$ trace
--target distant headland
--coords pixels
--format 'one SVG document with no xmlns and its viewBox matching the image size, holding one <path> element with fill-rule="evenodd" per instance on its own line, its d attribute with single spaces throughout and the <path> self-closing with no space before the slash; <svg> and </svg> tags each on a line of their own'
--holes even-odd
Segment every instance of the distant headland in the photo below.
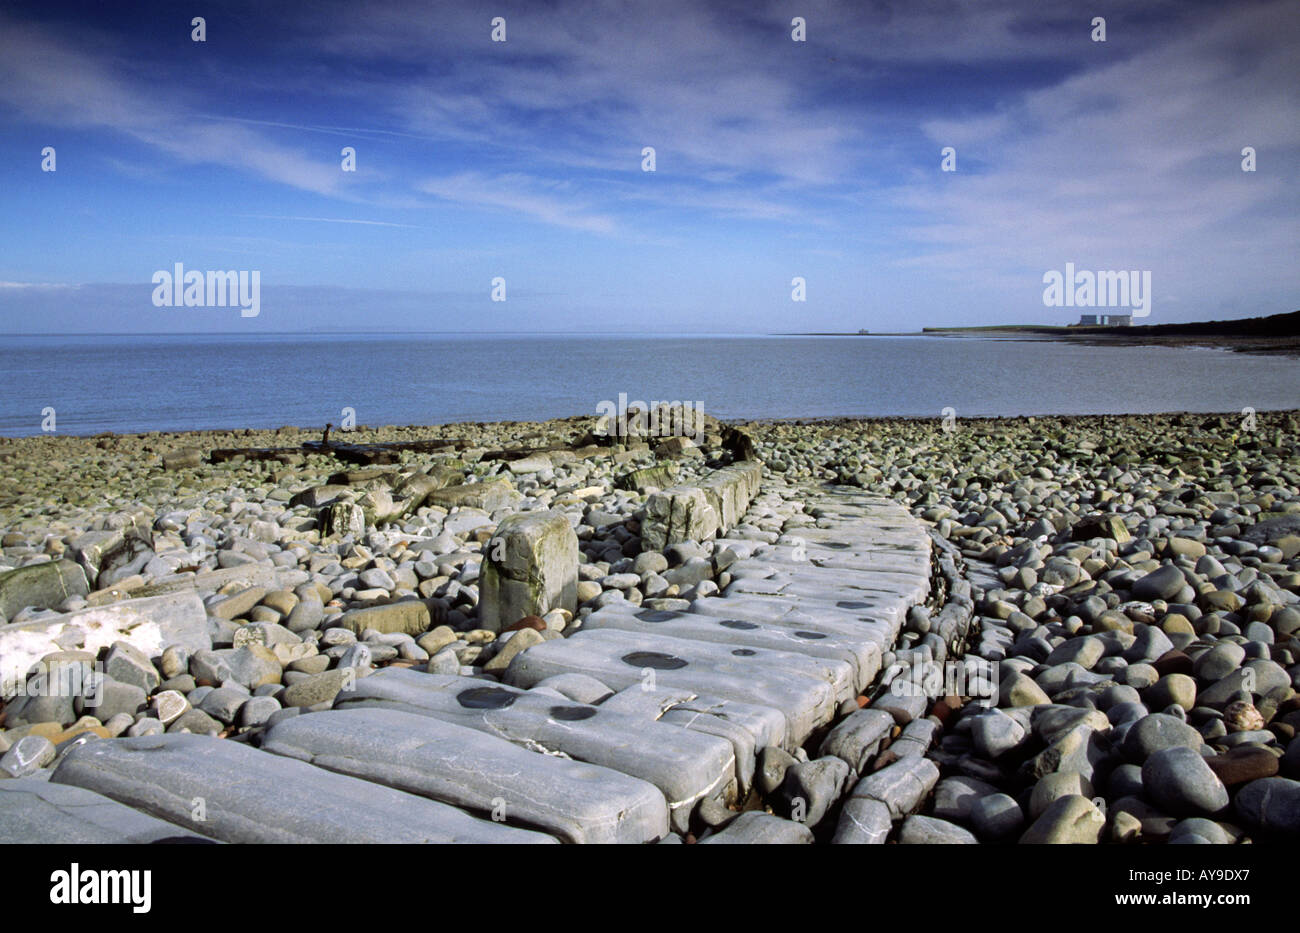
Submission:
<svg viewBox="0 0 1300 933">
<path fill-rule="evenodd" d="M 899 337 L 906 336 L 972 337 L 1032 340 L 1054 340 L 1101 346 L 1204 346 L 1254 354 L 1273 354 L 1300 357 L 1300 310 L 1288 313 L 1223 321 L 1157 324 L 1136 326 L 1128 323 L 1054 325 L 996 325 L 965 327 L 927 327 L 918 332 L 871 333 L 867 331 L 782 334 L 777 336 Z"/>
</svg>

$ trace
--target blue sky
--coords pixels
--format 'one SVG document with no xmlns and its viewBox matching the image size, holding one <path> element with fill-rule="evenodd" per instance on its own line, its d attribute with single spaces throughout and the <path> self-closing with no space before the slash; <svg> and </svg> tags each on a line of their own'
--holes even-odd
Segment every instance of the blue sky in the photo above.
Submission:
<svg viewBox="0 0 1300 933">
<path fill-rule="evenodd" d="M 10 3 L 0 8 L 0 318 L 4 332 L 423 331 L 768 333 L 1021 322 L 1072 323 L 1079 311 L 1043 307 L 1043 273 L 1054 268 L 1152 270 L 1152 323 L 1271 314 L 1300 308 L 1300 5 L 1290 2 L 831 3 L 826 0 L 720 3 L 221 3 L 167 3 Z M 154 308 L 151 276 L 178 263 L 197 270 L 259 270 L 262 313 L 249 319 L 228 308 Z M 942 147 L 956 148 L 957 172 L 940 171 Z M 1242 147 L 1257 149 L 1257 172 L 1241 172 Z M 206 18 L 206 42 L 191 41 L 191 16 Z M 1106 17 L 1107 42 L 1091 41 L 1092 17 Z M 506 42 L 491 42 L 492 17 L 506 17 Z M 341 171 L 342 147 L 356 148 L 356 173 Z M 506 279 L 507 301 L 490 301 L 490 280 Z M 790 301 L 793 277 L 806 279 L 807 302 Z M 807 20 L 807 42 L 790 40 L 794 16 Z M 56 172 L 41 172 L 43 147 L 56 148 Z M 656 172 L 642 172 L 642 147 L 656 148 Z"/>
</svg>

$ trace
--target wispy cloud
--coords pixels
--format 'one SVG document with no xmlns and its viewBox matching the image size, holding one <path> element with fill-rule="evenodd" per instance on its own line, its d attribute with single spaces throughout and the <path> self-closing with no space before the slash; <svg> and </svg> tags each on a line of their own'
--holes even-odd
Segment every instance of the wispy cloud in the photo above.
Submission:
<svg viewBox="0 0 1300 933">
<path fill-rule="evenodd" d="M 1108 268 L 1158 267 L 1170 289 L 1178 279 L 1249 277 L 1286 271 L 1279 285 L 1300 286 L 1300 203 L 1293 169 L 1300 154 L 1300 124 L 1277 116 L 1295 112 L 1300 19 L 1293 4 L 1275 3 L 1245 12 L 1233 9 L 1119 62 L 1094 67 L 1054 86 L 1011 98 L 999 115 L 927 121 L 923 127 L 934 144 L 934 166 L 940 145 L 956 145 L 960 157 L 978 161 L 979 169 L 958 174 L 921 173 L 894 193 L 900 204 L 913 211 L 917 220 L 903 232 L 923 250 L 908 263 L 964 275 L 1055 267 L 1066 260 L 1094 261 Z M 1254 146 L 1270 169 L 1251 174 L 1240 170 L 1242 147 Z"/>
<path fill-rule="evenodd" d="M 552 181 L 519 173 L 510 173 L 493 176 L 478 172 L 462 172 L 454 175 L 427 179 L 417 185 L 418 190 L 444 201 L 520 214 L 541 222 L 570 229 L 602 234 L 614 233 L 616 226 L 612 218 L 593 212 L 577 197 L 568 183 Z"/>
<path fill-rule="evenodd" d="M 83 50 L 31 24 L 20 22 L 0 12 L 0 104 L 8 104 L 29 120 L 69 127 L 101 127 L 123 133 L 186 162 L 219 164 L 246 170 L 292 187 L 323 194 L 336 192 L 341 178 L 336 164 L 322 163 L 240 125 L 211 123 L 195 119 L 179 97 L 157 88 L 144 88 L 121 76 L 121 64 L 108 57 Z"/>
</svg>

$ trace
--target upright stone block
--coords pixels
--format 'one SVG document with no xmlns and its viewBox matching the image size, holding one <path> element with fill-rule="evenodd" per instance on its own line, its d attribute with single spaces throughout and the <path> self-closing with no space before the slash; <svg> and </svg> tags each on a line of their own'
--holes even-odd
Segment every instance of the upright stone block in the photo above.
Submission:
<svg viewBox="0 0 1300 933">
<path fill-rule="evenodd" d="M 578 547 L 576 534 L 563 514 L 549 511 L 510 515 L 503 520 L 485 547 L 479 605 L 481 627 L 496 633 L 527 615 L 541 616 L 554 609 L 576 610 L 577 599 Z"/>
<path fill-rule="evenodd" d="M 709 473 L 696 483 L 673 486 L 651 496 L 646 505 L 646 516 L 642 529 L 642 540 L 646 549 L 661 550 L 669 545 L 687 540 L 701 542 L 726 531 L 740 522 L 757 492 L 761 479 L 761 464 L 756 461 L 741 461 Z"/>
<path fill-rule="evenodd" d="M 365 514 L 362 507 L 352 502 L 334 502 L 320 509 L 318 516 L 318 522 L 325 536 L 352 534 L 357 537 L 364 535 L 366 530 Z"/>
<path fill-rule="evenodd" d="M 143 510 L 138 513 L 122 513 L 117 517 L 120 527 L 85 532 L 71 543 L 70 554 L 84 571 L 89 585 L 93 588 L 99 588 L 98 581 L 113 571 L 130 563 L 146 550 L 153 547 L 151 524 L 152 513 Z"/>
<path fill-rule="evenodd" d="M 750 502 L 757 493 L 761 480 L 761 464 L 756 461 L 741 461 L 715 471 L 701 480 L 700 486 L 718 517 L 720 531 L 725 532 L 739 523 L 747 510 Z"/>
<path fill-rule="evenodd" d="M 669 545 L 686 541 L 702 542 L 715 536 L 719 529 L 719 516 L 700 487 L 679 485 L 651 495 L 646 505 L 646 516 L 642 526 L 642 539 L 645 550 L 661 550 Z"/>
</svg>

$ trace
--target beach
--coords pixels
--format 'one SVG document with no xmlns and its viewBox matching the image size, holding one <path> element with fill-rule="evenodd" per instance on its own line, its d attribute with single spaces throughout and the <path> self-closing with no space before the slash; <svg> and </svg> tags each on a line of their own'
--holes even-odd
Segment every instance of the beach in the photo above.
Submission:
<svg viewBox="0 0 1300 933">
<path fill-rule="evenodd" d="M 557 642 L 594 643 L 584 624 L 648 611 L 683 620 L 761 597 L 751 581 L 763 566 L 831 588 L 861 576 L 897 615 L 872 673 L 789 743 L 754 747 L 751 775 L 677 813 L 660 842 L 789 833 L 792 841 L 1062 841 L 1104 843 L 1294 839 L 1300 753 L 1300 411 L 970 419 L 816 419 L 722 423 L 708 416 L 696 436 L 608 435 L 609 423 L 587 415 L 547 421 L 321 430 L 317 428 L 0 439 L 0 632 L 6 689 L 0 765 L 11 778 L 40 781 L 107 738 L 206 734 L 250 748 L 290 721 L 338 713 L 355 684 L 388 683 L 402 670 L 482 684 L 523 684 L 530 657 L 551 659 Z M 528 689 L 600 710 L 621 688 L 577 674 Z M 931 683 L 930 667 L 960 661 L 980 688 L 904 691 L 907 682 Z M 60 663 L 93 673 L 79 696 L 40 687 Z M 868 547 L 894 534 L 925 543 L 923 566 L 899 562 L 914 545 Z M 57 640 L 90 616 L 115 634 Z M 863 556 L 835 576 L 833 547 Z"/>
</svg>

